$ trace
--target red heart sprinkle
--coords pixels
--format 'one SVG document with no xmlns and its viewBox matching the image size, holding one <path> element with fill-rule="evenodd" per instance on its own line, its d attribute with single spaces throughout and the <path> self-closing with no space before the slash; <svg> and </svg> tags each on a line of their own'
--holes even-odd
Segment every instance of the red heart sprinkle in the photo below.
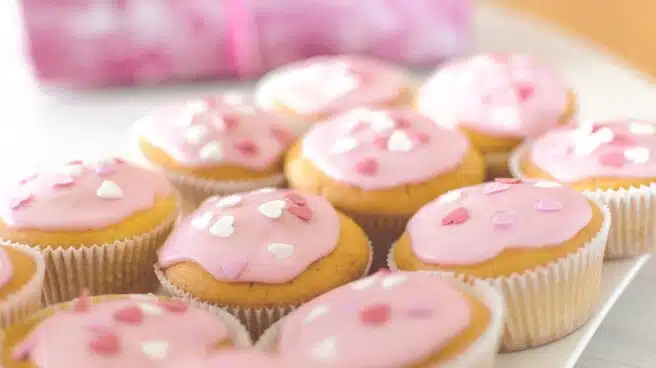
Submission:
<svg viewBox="0 0 656 368">
<path fill-rule="evenodd" d="M 248 140 L 244 140 L 236 143 L 235 142 L 235 146 L 239 152 L 245 156 L 252 156 L 257 155 L 258 151 L 258 148 L 254 141 Z"/>
<path fill-rule="evenodd" d="M 366 158 L 357 162 L 355 166 L 356 171 L 361 174 L 368 176 L 372 176 L 376 174 L 378 170 L 378 162 L 373 158 Z"/>
<path fill-rule="evenodd" d="M 395 120 L 395 128 L 400 129 L 407 129 L 411 127 L 411 123 L 408 119 L 402 118 L 398 118 L 396 119 Z"/>
<path fill-rule="evenodd" d="M 114 159 L 114 163 L 117 164 L 123 164 L 127 162 L 125 160 L 121 158 L 115 157 Z"/>
<path fill-rule="evenodd" d="M 163 300 L 159 302 L 159 306 L 166 310 L 167 311 L 173 313 L 182 313 L 186 312 L 189 308 L 189 305 L 184 302 L 180 300 Z"/>
<path fill-rule="evenodd" d="M 361 310 L 359 317 L 362 322 L 367 325 L 378 326 L 383 324 L 388 321 L 391 313 L 391 309 L 389 305 L 385 304 L 376 304 L 367 307 Z"/>
<path fill-rule="evenodd" d="M 90 296 L 89 298 L 90 293 L 88 289 L 84 289 L 79 297 L 76 298 L 73 302 L 72 310 L 75 312 L 85 312 L 89 310 L 91 305 Z"/>
<path fill-rule="evenodd" d="M 300 219 L 307 222 L 311 220 L 313 215 L 313 213 L 311 209 L 307 206 L 303 205 L 294 205 L 292 206 L 288 206 L 287 208 L 288 212 L 289 212 Z"/>
<path fill-rule="evenodd" d="M 70 161 L 69 160 L 68 165 L 83 165 L 83 160 L 72 160 L 74 161 Z"/>
<path fill-rule="evenodd" d="M 281 128 L 277 127 L 272 127 L 270 131 L 273 138 L 281 144 L 285 145 L 291 141 L 291 134 L 289 133 L 285 130 Z"/>
<path fill-rule="evenodd" d="M 627 161 L 623 153 L 621 152 L 609 152 L 611 153 L 606 153 L 599 156 L 598 160 L 601 165 L 610 167 L 619 168 L 625 165 Z"/>
<path fill-rule="evenodd" d="M 517 178 L 495 178 L 495 181 L 498 182 L 508 184 L 521 184 L 522 182 L 522 180 Z"/>
<path fill-rule="evenodd" d="M 104 333 L 106 334 L 101 334 L 92 339 L 89 343 L 89 347 L 91 351 L 97 354 L 102 355 L 109 356 L 118 354 L 120 350 L 119 337 L 115 334 Z"/>
<path fill-rule="evenodd" d="M 441 220 L 441 224 L 444 226 L 461 224 L 465 222 L 469 219 L 469 211 L 463 207 L 459 207 L 450 212 L 450 213 Z"/>
<path fill-rule="evenodd" d="M 137 306 L 129 306 L 119 310 L 114 313 L 114 318 L 116 321 L 131 325 L 138 325 L 142 322 L 144 317 L 141 309 Z"/>
<path fill-rule="evenodd" d="M 521 85 L 516 88 L 517 97 L 518 96 L 520 100 L 520 101 L 524 102 L 528 99 L 534 94 L 534 90 L 533 86 L 527 85 Z"/>
<path fill-rule="evenodd" d="M 295 204 L 301 206 L 306 204 L 307 202 L 305 198 L 301 195 L 295 192 L 291 191 L 285 193 L 285 197 L 290 201 Z"/>
</svg>

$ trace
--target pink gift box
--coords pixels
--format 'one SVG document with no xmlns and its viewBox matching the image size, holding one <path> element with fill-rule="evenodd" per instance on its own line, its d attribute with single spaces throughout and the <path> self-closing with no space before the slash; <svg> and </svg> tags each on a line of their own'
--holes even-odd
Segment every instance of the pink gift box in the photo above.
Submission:
<svg viewBox="0 0 656 368">
<path fill-rule="evenodd" d="M 37 78 L 45 83 L 79 87 L 92 87 L 121 84 L 145 84 L 176 80 L 193 80 L 222 77 L 250 78 L 282 64 L 320 54 L 351 53 L 365 54 L 409 65 L 432 65 L 444 59 L 467 52 L 470 44 L 470 21 L 471 5 L 469 0 L 22 0 L 30 54 Z"/>
</svg>

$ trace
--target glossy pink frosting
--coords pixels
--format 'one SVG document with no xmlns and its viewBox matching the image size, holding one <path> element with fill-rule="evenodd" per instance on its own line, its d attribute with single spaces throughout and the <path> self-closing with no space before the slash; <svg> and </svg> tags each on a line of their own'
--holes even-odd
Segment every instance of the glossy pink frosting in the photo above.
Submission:
<svg viewBox="0 0 656 368">
<path fill-rule="evenodd" d="M 656 125 L 652 122 L 633 120 L 598 122 L 577 128 L 572 126 L 553 130 L 547 133 L 535 141 L 530 147 L 530 158 L 534 165 L 548 173 L 557 180 L 563 182 L 573 182 L 590 178 L 609 177 L 650 178 L 656 177 Z"/>
<path fill-rule="evenodd" d="M 321 171 L 336 180 L 368 190 L 384 189 L 403 185 L 421 183 L 441 174 L 455 169 L 463 160 L 470 147 L 470 143 L 464 135 L 458 131 L 441 129 L 430 120 L 410 110 L 392 109 L 356 109 L 337 116 L 326 122 L 315 124 L 302 140 L 302 154 Z"/>
<path fill-rule="evenodd" d="M 299 365 L 288 361 L 283 363 L 283 361 L 275 356 L 252 350 L 224 350 L 216 353 L 200 356 L 190 359 L 182 359 L 177 361 L 173 361 L 165 365 L 164 368 L 309 368 L 306 366 Z"/>
<path fill-rule="evenodd" d="M 377 106 L 395 103 L 413 85 L 410 76 L 397 67 L 382 61 L 362 57 L 348 56 L 320 56 L 291 64 L 273 72 L 262 80 L 256 90 L 256 100 L 262 106 L 275 110 L 277 104 L 281 104 L 301 115 L 322 115 L 335 113 L 359 106 Z"/>
<path fill-rule="evenodd" d="M 284 357 L 296 357 L 315 362 L 316 366 L 393 368 L 404 367 L 417 363 L 442 348 L 469 326 L 471 317 L 470 304 L 462 292 L 438 278 L 419 272 L 398 272 L 387 274 L 379 273 L 333 290 L 305 304 L 284 319 L 279 336 L 279 352 Z"/>
<path fill-rule="evenodd" d="M 30 361 L 34 366 L 53 368 L 87 367 L 102 368 L 118 367 L 127 368 L 160 367 L 170 360 L 194 357 L 206 353 L 218 343 L 229 337 L 229 332 L 223 322 L 211 313 L 199 309 L 189 308 L 166 308 L 159 300 L 143 295 L 135 295 L 118 300 L 106 301 L 89 305 L 87 309 L 81 308 L 57 312 L 36 326 L 28 337 L 16 346 L 12 352 L 14 359 Z"/>
<path fill-rule="evenodd" d="M 579 192 L 569 187 L 547 181 L 527 181 L 520 183 L 496 181 L 454 190 L 445 194 L 421 208 L 411 219 L 407 226 L 413 252 L 422 262 L 449 265 L 468 265 L 482 263 L 499 255 L 503 250 L 513 248 L 539 248 L 559 244 L 573 237 L 589 223 L 592 217 L 592 209 L 587 199 Z"/>
<path fill-rule="evenodd" d="M 155 172 L 134 166 L 119 159 L 107 159 L 95 162 L 74 161 L 60 167 L 44 171 L 25 178 L 5 193 L 0 213 L 3 222 L 8 226 L 14 228 L 54 231 L 100 229 L 116 224 L 137 212 L 151 208 L 158 197 L 168 196 L 172 194 L 172 189 L 166 178 Z"/>
<path fill-rule="evenodd" d="M 209 198 L 173 232 L 159 252 L 159 265 L 165 268 L 177 263 L 189 261 L 197 263 L 218 280 L 233 282 L 285 283 L 290 281 L 306 270 L 311 264 L 333 252 L 337 245 L 340 231 L 340 220 L 334 208 L 322 197 L 285 190 L 262 189 L 253 192 L 236 194 L 220 198 Z"/>
<path fill-rule="evenodd" d="M 14 275 L 14 268 L 8 255 L 5 249 L 0 248 L 0 288 L 1 288 L 8 284 L 12 279 Z"/>
<path fill-rule="evenodd" d="M 164 151 L 182 165 L 189 167 L 209 167 L 219 165 L 234 165 L 256 170 L 266 169 L 279 160 L 287 147 L 292 141 L 292 133 L 283 126 L 277 116 L 254 107 L 247 97 L 239 94 L 223 94 L 209 98 L 192 100 L 183 103 L 162 108 L 137 122 L 134 129 L 137 136 Z"/>
<path fill-rule="evenodd" d="M 529 56 L 520 54 L 501 55 L 479 55 L 463 60 L 454 61 L 440 68 L 419 91 L 417 103 L 420 111 L 430 116 L 439 124 L 445 126 L 461 125 L 470 129 L 494 136 L 523 138 L 536 136 L 557 125 L 568 108 L 568 89 L 556 73 Z"/>
</svg>

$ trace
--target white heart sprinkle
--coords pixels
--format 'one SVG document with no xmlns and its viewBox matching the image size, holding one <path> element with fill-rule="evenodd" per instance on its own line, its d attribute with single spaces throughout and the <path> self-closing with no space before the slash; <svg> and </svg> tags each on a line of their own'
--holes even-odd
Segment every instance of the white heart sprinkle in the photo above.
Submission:
<svg viewBox="0 0 656 368">
<path fill-rule="evenodd" d="M 210 234 L 220 237 L 224 238 L 229 237 L 234 233 L 234 223 L 235 217 L 231 215 L 227 215 L 219 218 L 209 229 Z"/>
<path fill-rule="evenodd" d="M 387 143 L 387 150 L 394 152 L 406 152 L 411 151 L 414 146 L 414 144 L 410 138 L 404 131 L 400 130 L 395 130 L 390 136 Z"/>
<path fill-rule="evenodd" d="M 242 197 L 238 195 L 231 195 L 220 198 L 216 203 L 216 206 L 222 208 L 226 208 L 233 207 L 240 203 L 242 201 Z"/>
<path fill-rule="evenodd" d="M 561 188 L 562 186 L 561 184 L 553 181 L 537 181 L 533 186 L 533 187 L 538 188 Z"/>
<path fill-rule="evenodd" d="M 384 112 L 377 111 L 373 111 L 367 116 L 368 120 L 376 131 L 381 131 L 389 129 L 393 129 L 396 125 L 396 121 L 388 114 Z"/>
<path fill-rule="evenodd" d="M 101 198 L 106 199 L 119 199 L 123 197 L 123 192 L 119 186 L 114 182 L 110 180 L 104 180 L 96 191 L 96 195 Z"/>
<path fill-rule="evenodd" d="M 381 284 L 383 288 L 387 289 L 403 284 L 407 282 L 408 278 L 406 275 L 402 274 L 393 274 L 386 277 L 382 280 Z"/>
<path fill-rule="evenodd" d="M 193 125 L 186 128 L 184 134 L 186 141 L 192 144 L 198 144 L 206 137 L 209 132 L 209 130 L 206 126 L 202 125 Z"/>
<path fill-rule="evenodd" d="M 269 187 L 265 187 L 254 191 L 253 193 L 270 193 L 276 191 L 276 189 L 274 188 Z"/>
<path fill-rule="evenodd" d="M 207 212 L 203 214 L 204 215 L 194 217 L 191 222 L 192 226 L 197 229 L 204 229 L 208 227 L 214 216 L 212 212 Z"/>
<path fill-rule="evenodd" d="M 264 203 L 258 206 L 258 211 L 263 215 L 267 217 L 272 219 L 276 219 L 282 216 L 283 211 L 287 203 L 283 200 L 273 200 Z"/>
<path fill-rule="evenodd" d="M 629 124 L 629 128 L 631 133 L 638 135 L 651 135 L 656 134 L 656 124 L 646 123 L 638 123 L 634 122 Z"/>
<path fill-rule="evenodd" d="M 223 152 L 221 143 L 217 141 L 213 141 L 204 145 L 199 152 L 199 156 L 203 161 L 208 162 L 220 162 L 223 158 Z"/>
<path fill-rule="evenodd" d="M 66 165 L 55 169 L 55 173 L 65 176 L 70 176 L 74 177 L 82 175 L 83 171 L 83 166 L 79 164 L 69 164 L 71 165 Z"/>
<path fill-rule="evenodd" d="M 650 152 L 647 148 L 643 147 L 635 147 L 624 150 L 624 154 L 625 158 L 630 161 L 637 164 L 645 163 L 649 160 Z"/>
<path fill-rule="evenodd" d="M 377 276 L 370 276 L 351 283 L 351 287 L 356 290 L 363 290 L 368 288 L 372 286 L 377 282 L 378 278 Z"/>
<path fill-rule="evenodd" d="M 290 257 L 293 255 L 295 247 L 292 245 L 284 243 L 272 243 L 267 246 L 267 251 L 274 255 L 276 259 L 285 259 Z"/>
<path fill-rule="evenodd" d="M 178 120 L 179 125 L 184 126 L 190 126 L 193 122 L 196 115 L 200 114 L 207 111 L 209 107 L 205 101 L 201 100 L 196 100 L 194 101 L 190 101 L 183 106 L 180 114 Z"/>
<path fill-rule="evenodd" d="M 138 305 L 138 306 L 144 314 L 151 315 L 159 315 L 163 313 L 162 308 L 159 307 L 151 303 L 142 303 L 144 302 L 136 304 Z"/>
<path fill-rule="evenodd" d="M 317 306 L 309 312 L 306 316 L 304 320 L 305 323 L 309 323 L 324 315 L 328 313 L 329 309 L 329 307 L 325 305 L 321 305 Z"/>
<path fill-rule="evenodd" d="M 462 195 L 461 190 L 453 190 L 446 193 L 439 197 L 439 203 L 446 203 L 455 201 L 459 199 Z"/>
<path fill-rule="evenodd" d="M 490 117 L 492 121 L 498 125 L 507 126 L 518 126 L 521 122 L 521 118 L 518 111 L 516 107 L 510 106 L 500 106 L 493 108 L 490 112 Z"/>
<path fill-rule="evenodd" d="M 169 346 L 168 342 L 164 341 L 148 341 L 143 343 L 142 343 L 141 347 L 142 351 L 146 356 L 152 360 L 162 360 L 166 358 L 168 354 L 168 350 Z"/>
<path fill-rule="evenodd" d="M 331 151 L 336 154 L 340 154 L 348 152 L 356 148 L 359 144 L 357 140 L 353 137 L 344 137 L 336 140 L 332 147 Z"/>
<path fill-rule="evenodd" d="M 588 137 L 585 137 L 578 140 L 574 146 L 574 154 L 577 156 L 586 156 L 592 154 L 600 145 L 602 143 L 595 139 L 592 139 Z"/>
<path fill-rule="evenodd" d="M 312 358 L 316 360 L 323 361 L 330 361 L 334 359 L 337 355 L 337 342 L 335 337 L 328 337 L 313 346 L 310 353 Z"/>
</svg>

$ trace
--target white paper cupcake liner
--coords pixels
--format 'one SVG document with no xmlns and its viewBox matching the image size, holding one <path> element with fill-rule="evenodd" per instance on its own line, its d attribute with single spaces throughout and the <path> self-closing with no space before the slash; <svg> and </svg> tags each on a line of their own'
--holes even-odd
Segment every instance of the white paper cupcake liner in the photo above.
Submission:
<svg viewBox="0 0 656 368">
<path fill-rule="evenodd" d="M 360 214 L 352 212 L 344 212 L 364 230 L 370 240 L 373 250 L 372 271 L 374 272 L 382 267 L 386 267 L 386 258 L 390 248 L 393 243 L 403 232 L 410 217 L 408 216 Z"/>
<path fill-rule="evenodd" d="M 31 248 L 15 244 L 4 244 L 3 246 L 14 248 L 29 255 L 35 262 L 36 266 L 34 274 L 31 279 L 16 292 L 7 296 L 5 300 L 0 301 L 0 328 L 4 328 L 13 323 L 41 309 L 42 305 L 41 300 L 44 282 L 46 265 L 43 255 L 38 251 Z"/>
<path fill-rule="evenodd" d="M 468 295 L 472 295 L 483 303 L 488 309 L 491 315 L 490 322 L 487 328 L 479 338 L 475 341 L 461 354 L 453 360 L 439 366 L 443 368 L 494 368 L 503 331 L 505 310 L 503 297 L 491 286 L 487 283 L 482 281 L 476 281 L 471 285 L 459 281 L 448 275 L 446 276 L 441 273 L 429 272 L 431 274 L 448 281 Z M 256 343 L 255 347 L 260 350 L 270 352 L 275 351 L 281 327 L 284 323 L 284 319 L 279 321 L 266 330 Z"/>
<path fill-rule="evenodd" d="M 487 180 L 492 180 L 499 177 L 507 177 L 510 173 L 508 166 L 508 159 L 511 152 L 490 152 L 483 155 L 485 160 L 486 166 L 486 176 Z"/>
<path fill-rule="evenodd" d="M 502 350 L 506 352 L 518 351 L 543 345 L 555 341 L 568 335 L 583 325 L 590 318 L 598 301 L 605 247 L 611 223 L 611 214 L 607 207 L 598 201 L 592 200 L 602 211 L 604 219 L 600 230 L 591 240 L 576 252 L 538 269 L 503 277 L 479 279 L 493 286 L 503 294 L 506 302 L 506 312 L 505 331 L 502 343 Z M 388 265 L 391 270 L 398 270 L 393 258 L 394 246 L 388 256 Z M 450 272 L 440 272 L 465 281 L 467 276 Z"/>
<path fill-rule="evenodd" d="M 201 308 L 214 308 L 218 307 L 238 318 L 246 327 L 250 333 L 254 341 L 270 326 L 303 304 L 299 304 L 271 307 L 253 308 L 219 305 L 215 305 L 201 300 L 197 298 L 173 284 L 168 280 L 159 266 L 155 263 L 154 272 L 162 287 L 157 291 L 162 295 L 179 298 L 192 305 Z M 366 276 L 369 272 L 373 258 L 373 251 L 370 244 L 369 260 L 361 277 Z"/>
<path fill-rule="evenodd" d="M 596 200 L 606 205 L 610 211 L 612 220 L 605 257 L 607 259 L 619 259 L 632 257 L 647 253 L 656 249 L 656 183 L 620 189 L 594 190 L 584 190 L 583 193 L 587 198 Z M 530 145 L 526 144 L 521 146 L 513 152 L 509 161 L 512 175 L 518 178 L 524 178 L 521 168 L 521 160 Z"/>
</svg>

